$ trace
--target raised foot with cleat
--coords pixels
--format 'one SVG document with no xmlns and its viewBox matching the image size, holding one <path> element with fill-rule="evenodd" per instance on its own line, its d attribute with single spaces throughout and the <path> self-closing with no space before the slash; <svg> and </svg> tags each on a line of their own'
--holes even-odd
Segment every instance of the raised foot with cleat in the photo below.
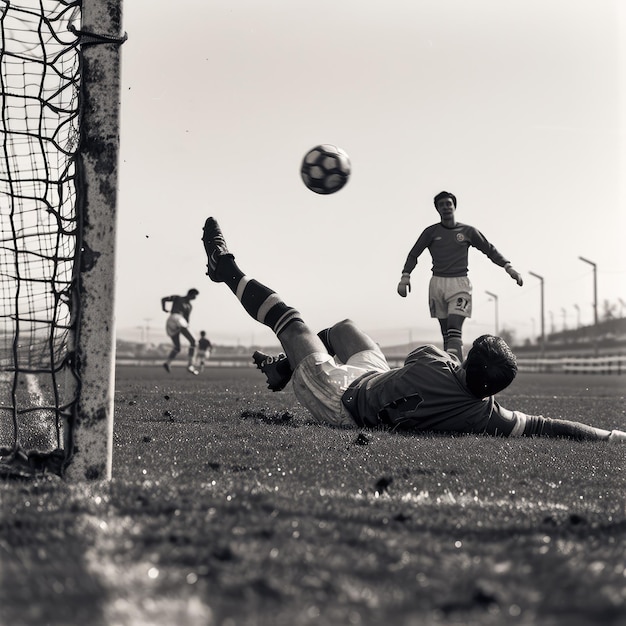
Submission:
<svg viewBox="0 0 626 626">
<path fill-rule="evenodd" d="M 223 278 L 219 276 L 219 261 L 225 257 L 234 258 L 234 255 L 229 252 L 223 234 L 219 225 L 213 217 L 208 217 L 204 226 L 202 239 L 208 259 L 207 268 L 207 274 L 213 282 L 223 282 Z"/>
</svg>

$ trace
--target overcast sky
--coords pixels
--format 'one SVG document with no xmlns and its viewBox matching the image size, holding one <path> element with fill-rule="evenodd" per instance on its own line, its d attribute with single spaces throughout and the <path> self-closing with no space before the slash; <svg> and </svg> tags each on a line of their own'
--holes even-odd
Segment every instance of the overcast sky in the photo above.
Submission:
<svg viewBox="0 0 626 626">
<path fill-rule="evenodd" d="M 626 71 L 624 3 L 617 0 L 233 0 L 125 1 L 122 26 L 129 36 L 122 48 L 122 96 L 118 239 L 117 330 L 120 337 L 167 341 L 160 298 L 199 288 L 192 316 L 192 331 L 205 330 L 214 343 L 273 343 L 273 333 L 248 317 L 227 287 L 209 281 L 201 236 L 205 217 L 216 216 L 243 271 L 278 291 L 316 330 L 350 316 L 384 346 L 405 341 L 439 341 L 438 325 L 428 314 L 427 290 L 431 272 L 430 255 L 425 251 L 412 275 L 413 292 L 404 300 L 395 293 L 406 255 L 423 229 L 439 220 L 431 198 L 444 188 L 458 197 L 457 220 L 476 226 L 523 274 L 522 288 L 477 250 L 470 249 L 470 277 L 474 286 L 474 315 L 465 325 L 465 341 L 495 328 L 495 304 L 485 292 L 497 294 L 500 325 L 514 330 L 518 340 L 540 332 L 540 287 L 529 270 L 545 277 L 546 331 L 593 322 L 593 268 L 577 258 L 582 255 L 598 265 L 598 301 L 626 301 L 624 110 Z M 318 143 L 336 143 L 350 155 L 354 172 L 345 189 L 322 197 L 306 189 L 298 175 L 301 157 Z"/>
</svg>

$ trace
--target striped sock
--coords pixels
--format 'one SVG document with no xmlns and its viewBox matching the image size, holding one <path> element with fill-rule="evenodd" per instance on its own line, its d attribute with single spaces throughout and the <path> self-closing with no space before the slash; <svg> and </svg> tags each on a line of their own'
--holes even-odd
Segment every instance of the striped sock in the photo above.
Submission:
<svg viewBox="0 0 626 626">
<path fill-rule="evenodd" d="M 297 320 L 302 321 L 301 317 L 298 311 L 284 303 L 276 293 L 256 280 L 248 278 L 238 267 L 233 258 L 223 258 L 220 267 L 220 275 L 231 290 L 236 296 L 250 316 L 269 327 L 278 335 L 292 322 Z"/>
<path fill-rule="evenodd" d="M 447 334 L 447 338 L 446 345 L 447 343 L 446 351 L 457 356 L 461 360 L 463 360 L 463 355 L 462 332 L 460 329 L 448 329 Z"/>
<path fill-rule="evenodd" d="M 242 276 L 234 292 L 250 316 L 269 327 L 278 335 L 292 322 L 297 320 L 302 321 L 299 312 L 285 304 L 277 294 L 267 287 L 255 280 Z"/>
</svg>

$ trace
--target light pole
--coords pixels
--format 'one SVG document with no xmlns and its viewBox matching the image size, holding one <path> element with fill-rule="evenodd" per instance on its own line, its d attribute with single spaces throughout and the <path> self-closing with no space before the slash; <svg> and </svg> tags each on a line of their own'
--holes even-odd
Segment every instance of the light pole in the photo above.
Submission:
<svg viewBox="0 0 626 626">
<path fill-rule="evenodd" d="M 540 317 L 541 339 L 541 349 L 542 355 L 545 350 L 545 319 L 544 286 L 544 278 L 536 273 L 529 272 L 530 275 L 536 278 L 540 281 Z"/>
<path fill-rule="evenodd" d="M 499 328 L 498 305 L 498 296 L 490 291 L 486 291 L 485 293 L 491 297 L 494 301 L 495 305 L 495 335 L 497 336 L 499 333 Z"/>
<path fill-rule="evenodd" d="M 577 323 L 576 328 L 579 329 L 581 324 L 580 319 L 580 308 L 578 304 L 574 304 L 574 308 L 576 309 L 577 315 Z"/>
<path fill-rule="evenodd" d="M 582 261 L 592 266 L 593 268 L 593 298 L 594 320 L 594 326 L 598 326 L 598 320 L 597 297 L 597 264 L 581 256 L 577 257 Z"/>
</svg>

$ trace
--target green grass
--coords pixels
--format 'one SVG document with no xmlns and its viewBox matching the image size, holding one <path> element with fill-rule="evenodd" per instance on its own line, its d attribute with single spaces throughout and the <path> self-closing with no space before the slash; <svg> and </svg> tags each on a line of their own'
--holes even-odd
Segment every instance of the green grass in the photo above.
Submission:
<svg viewBox="0 0 626 626">
<path fill-rule="evenodd" d="M 401 435 L 380 431 L 337 430 L 314 424 L 288 391 L 274 395 L 264 389 L 257 371 L 245 369 L 212 370 L 197 378 L 175 370 L 170 377 L 154 369 L 123 369 L 118 372 L 114 445 L 114 479 L 109 483 L 68 484 L 56 479 L 0 484 L 0 602 L 3 624 L 205 626 L 334 624 L 338 625 L 535 624 L 626 624 L 625 447 L 547 439 L 506 440 L 469 436 Z M 623 378 L 522 376 L 500 400 L 506 407 L 585 421 L 603 427 L 626 427 Z"/>
</svg>

